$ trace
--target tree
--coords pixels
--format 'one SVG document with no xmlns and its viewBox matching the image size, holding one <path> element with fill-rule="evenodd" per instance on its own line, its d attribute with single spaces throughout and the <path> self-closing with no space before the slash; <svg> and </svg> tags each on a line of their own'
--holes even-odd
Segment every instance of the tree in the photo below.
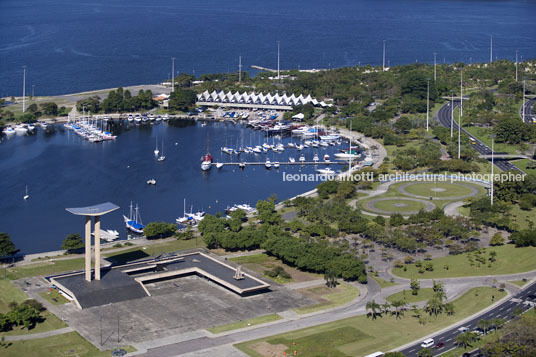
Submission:
<svg viewBox="0 0 536 357">
<path fill-rule="evenodd" d="M 197 98 L 195 92 L 191 90 L 183 89 L 177 89 L 170 94 L 168 105 L 169 105 L 169 109 L 173 110 L 186 111 L 184 112 L 193 110 Z"/>
<path fill-rule="evenodd" d="M 430 315 L 434 314 L 437 318 L 437 316 L 442 311 L 444 306 L 443 305 L 442 301 L 435 296 L 428 300 L 428 301 L 425 306 L 425 311 L 429 313 Z"/>
<path fill-rule="evenodd" d="M 448 316 L 454 315 L 455 311 L 454 306 L 454 304 L 449 302 L 444 305 L 444 309 L 447 315 L 450 315 Z"/>
<path fill-rule="evenodd" d="M 403 311 L 405 306 L 406 306 L 406 302 L 403 300 L 396 300 L 391 303 L 391 306 L 395 308 L 394 315 L 395 313 L 395 318 L 397 319 L 401 316 L 399 315 L 403 315 Z"/>
<path fill-rule="evenodd" d="M 46 103 L 41 103 L 40 106 L 43 112 L 43 114 L 47 115 L 56 116 L 58 113 L 58 107 L 56 103 L 54 102 L 44 102 Z"/>
<path fill-rule="evenodd" d="M 429 357 L 433 356 L 433 351 L 431 349 L 427 348 L 423 348 L 417 353 L 418 357 Z"/>
<path fill-rule="evenodd" d="M 6 233 L 2 232 L 0 232 L 0 257 L 5 257 L 10 256 L 14 254 L 18 251 L 16 248 L 15 244 L 11 242 L 11 240 L 10 236 Z"/>
<path fill-rule="evenodd" d="M 475 340 L 476 342 L 477 336 L 473 333 L 469 331 L 464 333 L 457 336 L 455 340 L 458 347 L 461 346 L 464 348 L 470 347 Z"/>
<path fill-rule="evenodd" d="M 478 321 L 477 326 L 478 328 L 482 329 L 484 334 L 491 328 L 492 324 L 493 323 L 489 320 L 483 319 Z"/>
<path fill-rule="evenodd" d="M 73 234 L 71 234 L 67 235 L 67 236 L 62 243 L 61 249 L 66 250 L 68 254 L 69 253 L 79 250 L 84 247 L 84 243 L 81 236 L 77 233 Z"/>
<path fill-rule="evenodd" d="M 374 300 L 367 302 L 366 307 L 367 313 L 367 317 L 371 316 L 374 321 L 379 315 L 381 318 L 381 308 L 380 304 L 376 303 L 375 300 Z M 370 312 L 367 311 L 370 310 Z"/>
<path fill-rule="evenodd" d="M 337 284 L 337 277 L 336 273 L 331 270 L 329 270 L 324 274 L 324 278 L 326 282 L 326 285 L 330 288 L 335 288 Z"/>
<path fill-rule="evenodd" d="M 144 230 L 144 234 L 148 239 L 155 238 L 163 238 L 168 237 L 174 234 L 177 229 L 175 225 L 171 223 L 163 222 L 152 222 L 147 224 Z"/>
<path fill-rule="evenodd" d="M 493 246 L 499 246 L 504 244 L 504 239 L 501 233 L 500 232 L 496 232 L 490 241 L 490 245 Z"/>
<path fill-rule="evenodd" d="M 412 291 L 412 295 L 418 295 L 418 292 L 420 288 L 420 284 L 419 280 L 415 279 L 412 278 L 410 284 L 410 288 Z"/>
</svg>

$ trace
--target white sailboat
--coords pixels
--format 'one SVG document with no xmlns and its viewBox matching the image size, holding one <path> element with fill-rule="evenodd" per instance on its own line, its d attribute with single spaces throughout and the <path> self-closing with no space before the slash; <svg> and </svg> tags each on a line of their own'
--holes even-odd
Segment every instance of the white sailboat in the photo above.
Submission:
<svg viewBox="0 0 536 357">
<path fill-rule="evenodd" d="M 25 199 L 23 200 L 25 200 L 29 199 L 30 195 L 29 197 L 28 191 L 28 187 L 26 184 L 26 189 L 25 193 L 26 192 L 23 198 Z"/>
<path fill-rule="evenodd" d="M 154 152 L 154 155 L 157 156 L 158 156 L 159 152 L 159 150 L 157 144 L 157 138 L 155 142 L 156 144 Z"/>
<path fill-rule="evenodd" d="M 161 162 L 165 160 L 166 158 L 166 156 L 164 154 L 164 142 L 162 142 L 162 154 L 158 157 L 157 161 Z"/>
</svg>

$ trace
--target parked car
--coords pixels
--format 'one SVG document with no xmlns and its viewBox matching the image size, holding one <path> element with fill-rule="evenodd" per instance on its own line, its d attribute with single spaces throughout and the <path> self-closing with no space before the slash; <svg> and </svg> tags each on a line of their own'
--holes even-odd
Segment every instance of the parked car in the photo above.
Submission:
<svg viewBox="0 0 536 357">
<path fill-rule="evenodd" d="M 461 327 L 456 330 L 461 333 L 465 333 L 465 332 L 469 331 L 469 328 L 465 327 Z"/>
<path fill-rule="evenodd" d="M 427 339 L 422 342 L 420 346 L 423 348 L 426 348 L 434 346 L 434 339 L 430 339 L 432 338 L 428 339 Z"/>
<path fill-rule="evenodd" d="M 446 345 L 442 342 L 438 342 L 435 346 L 435 348 L 440 348 L 445 346 Z"/>
</svg>

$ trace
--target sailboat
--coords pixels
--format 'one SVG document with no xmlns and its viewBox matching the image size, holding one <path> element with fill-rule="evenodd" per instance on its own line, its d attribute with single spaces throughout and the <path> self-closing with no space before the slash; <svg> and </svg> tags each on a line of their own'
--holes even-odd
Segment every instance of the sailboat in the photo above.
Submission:
<svg viewBox="0 0 536 357">
<path fill-rule="evenodd" d="M 158 156 L 159 152 L 159 150 L 157 144 L 157 138 L 155 142 L 156 144 L 154 152 L 154 155 L 157 156 Z"/>
<path fill-rule="evenodd" d="M 129 217 L 127 217 L 123 215 L 124 221 L 126 225 L 126 228 L 136 233 L 142 234 L 145 227 L 142 222 L 139 213 L 139 209 L 137 204 L 134 212 L 133 210 L 133 206 L 131 201 L 130 209 L 130 213 Z"/>
<path fill-rule="evenodd" d="M 165 160 L 166 158 L 166 156 L 164 154 L 164 142 L 162 142 L 162 154 L 158 157 L 157 161 L 161 162 Z"/>
<path fill-rule="evenodd" d="M 176 219 L 176 221 L 178 224 L 182 224 L 186 223 L 190 220 L 192 219 L 186 212 L 185 208 L 186 200 L 185 198 L 184 200 L 184 206 L 183 213 L 183 217 L 180 217 Z"/>
<path fill-rule="evenodd" d="M 25 193 L 26 192 L 23 198 L 25 199 L 23 200 L 25 200 L 29 199 L 30 195 L 29 197 L 28 191 L 28 187 L 26 184 L 26 189 Z"/>
</svg>

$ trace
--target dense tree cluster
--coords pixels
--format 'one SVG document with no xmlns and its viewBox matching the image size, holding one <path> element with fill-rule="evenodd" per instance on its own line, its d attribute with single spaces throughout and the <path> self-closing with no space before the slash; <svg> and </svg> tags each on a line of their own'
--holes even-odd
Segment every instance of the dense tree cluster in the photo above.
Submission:
<svg viewBox="0 0 536 357">
<path fill-rule="evenodd" d="M 62 243 L 61 249 L 66 250 L 66 253 L 70 253 L 78 251 L 84 247 L 84 243 L 80 235 L 78 234 L 69 234 L 64 240 Z"/>
<path fill-rule="evenodd" d="M 176 224 L 164 222 L 152 222 L 147 224 L 144 230 L 144 235 L 149 239 L 161 238 L 165 238 L 171 236 L 175 233 L 177 229 L 175 225 Z"/>
<path fill-rule="evenodd" d="M 10 311 L 4 314 L 0 314 L 0 331 L 9 331 L 15 326 L 22 326 L 27 329 L 32 328 L 35 324 L 41 320 L 40 311 L 44 310 L 43 306 L 35 300 L 30 299 L 19 304 L 15 303 L 9 303 Z"/>
<path fill-rule="evenodd" d="M 120 87 L 116 90 L 109 91 L 108 97 L 101 101 L 98 96 L 92 96 L 78 101 L 76 105 L 78 111 L 81 112 L 84 110 L 93 113 L 98 113 L 102 112 L 107 113 L 112 113 L 116 112 L 120 113 L 125 112 L 133 112 L 141 110 L 149 110 L 155 107 L 157 104 L 153 99 L 153 94 L 151 90 L 140 89 L 137 96 L 132 96 L 131 92 Z"/>
<path fill-rule="evenodd" d="M 176 111 L 181 111 L 185 112 L 193 110 L 195 106 L 196 98 L 196 94 L 193 90 L 185 89 L 177 89 L 171 93 L 168 104 L 168 108 L 173 111 L 178 110 Z"/>
<path fill-rule="evenodd" d="M 486 342 L 480 351 L 489 357 L 510 356 L 519 357 L 536 355 L 536 314 L 532 313 L 527 313 L 504 326 L 501 331 L 499 337 Z"/>
<path fill-rule="evenodd" d="M 11 237 L 6 233 L 4 232 L 0 232 L 0 258 L 2 257 L 6 257 L 10 256 L 14 254 L 18 251 L 16 248 L 15 244 L 11 241 Z"/>
</svg>

